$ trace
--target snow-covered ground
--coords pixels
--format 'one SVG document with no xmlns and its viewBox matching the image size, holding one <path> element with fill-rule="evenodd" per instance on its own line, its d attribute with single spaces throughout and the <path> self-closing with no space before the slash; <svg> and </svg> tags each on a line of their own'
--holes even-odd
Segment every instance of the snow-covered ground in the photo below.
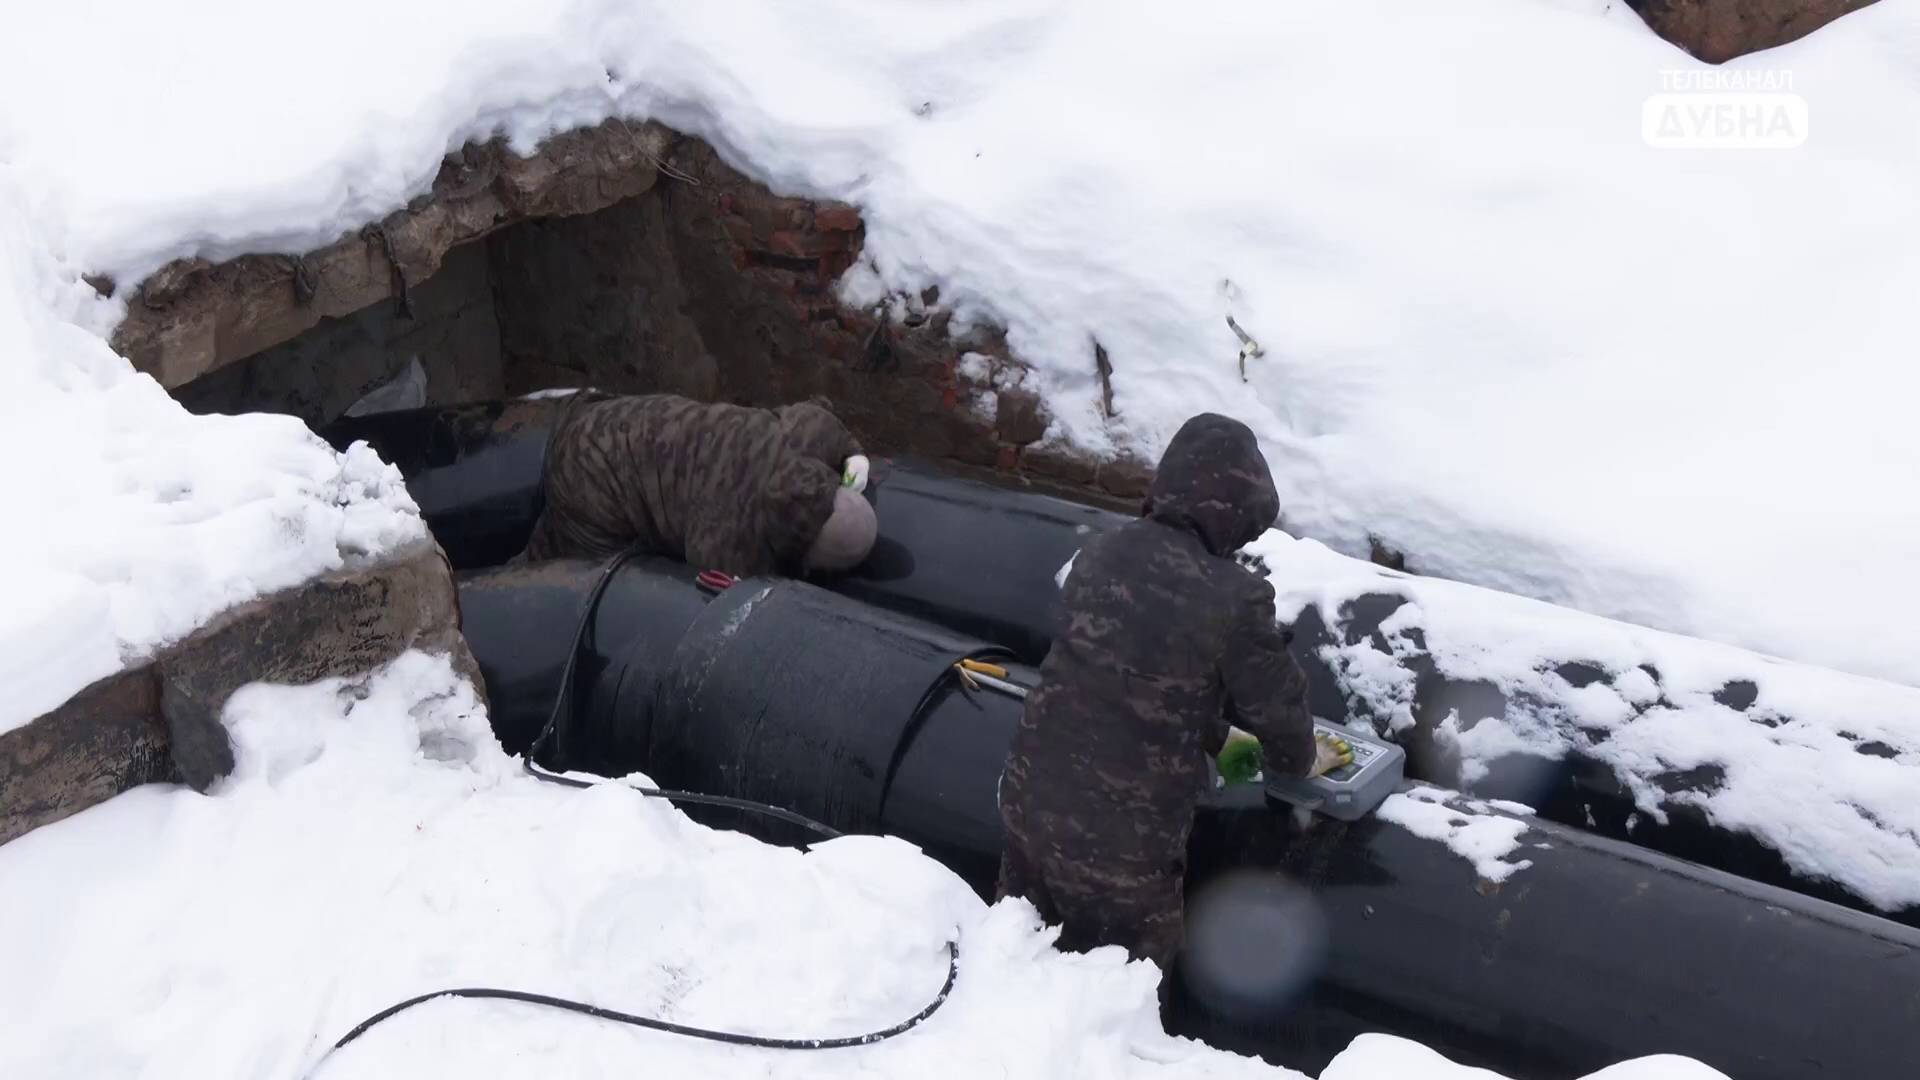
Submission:
<svg viewBox="0 0 1920 1080">
<path fill-rule="evenodd" d="M 190 9 L 108 0 L 27 6 L 0 37 L 0 158 L 15 177 L 5 213 L 35 219 L 56 273 L 35 280 L 42 304 L 71 309 L 74 274 L 104 270 L 129 283 L 174 255 L 310 248 L 422 191 L 450 146 L 503 129 L 520 144 L 612 114 L 654 117 L 701 136 L 780 189 L 846 198 L 866 210 L 870 264 L 845 284 L 857 301 L 937 281 L 945 303 L 1006 325 L 1017 352 L 1035 365 L 1064 439 L 1155 450 L 1189 412 L 1218 407 L 1253 422 L 1278 466 L 1290 527 L 1355 553 L 1373 532 L 1424 571 L 1854 672 L 1920 683 L 1920 518 L 1909 490 L 1920 471 L 1920 428 L 1909 422 L 1920 317 L 1920 4 L 1887 0 L 1792 45 L 1709 70 L 1658 39 L 1616 0 L 1381 0 L 1283 5 L 1005 0 L 964 5 L 837 0 L 799 6 L 761 0 L 394 3 L 345 0 L 293 29 L 272 5 L 206 0 Z M 1642 107 L 1670 71 L 1753 76 L 1808 103 L 1808 140 L 1789 151 L 1656 151 L 1642 141 Z M 1093 339 L 1113 358 L 1118 422 L 1098 420 Z M 1240 384 L 1229 312 L 1267 349 Z M 81 320 L 96 327 L 114 315 L 106 302 Z"/>
<path fill-rule="evenodd" d="M 7 527 L 0 530 L 0 688 L 0 733 L 57 706 L 82 687 L 192 630 L 223 609 L 338 568 L 352 555 L 378 553 L 424 535 L 424 528 L 397 472 L 363 447 L 340 456 L 290 416 L 193 417 L 83 326 L 92 290 L 76 280 L 77 267 L 59 262 L 40 223 L 23 208 L 18 168 L 9 164 L 0 137 L 0 458 Z"/>
<path fill-rule="evenodd" d="M 0 848 L 0 1074 L 10 1080 L 160 1078 L 684 1076 L 1001 1078 L 1299 1077 L 1161 1032 L 1151 964 L 1129 963 L 1118 949 L 1061 955 L 1024 902 L 984 906 L 958 878 L 898 840 L 852 836 L 800 852 L 705 828 L 614 783 L 579 792 L 535 782 L 499 750 L 470 689 L 439 659 L 413 652 L 366 680 L 243 689 L 227 709 L 239 759 L 234 777 L 212 795 L 151 785 Z M 772 1035 L 846 1035 L 889 1026 L 915 1013 L 940 989 L 956 934 L 962 960 L 954 994 L 931 1020 L 901 1038 L 856 1050 L 787 1053 L 717 1046 L 509 1002 L 438 1001 L 388 1020 L 316 1068 L 327 1047 L 362 1019 L 399 1000 L 447 986 L 488 985 L 549 993 L 688 1024 Z M 1323 1072 L 1323 1080 L 1492 1080 L 1400 1039 L 1365 1037 Z M 1680 1058 L 1650 1058 L 1599 1074 L 1609 1080 L 1724 1080 L 1720 1073 Z"/>
<path fill-rule="evenodd" d="M 135 281 L 174 256 L 306 250 L 394 209 L 427 186 L 445 150 L 503 130 L 519 145 L 612 115 L 656 118 L 700 136 L 781 190 L 847 199 L 865 210 L 869 262 L 843 284 L 853 303 L 933 283 L 964 316 L 1003 323 L 1073 443 L 1154 452 L 1189 412 L 1219 408 L 1254 423 L 1275 463 L 1293 530 L 1357 553 L 1373 533 L 1430 572 L 1853 672 L 1920 684 L 1920 522 L 1909 490 L 1920 465 L 1912 344 L 1920 335 L 1920 4 L 1886 0 L 1806 40 L 1724 70 L 1790 76 L 1812 119 L 1805 146 L 1779 153 L 1653 151 L 1641 143 L 1641 109 L 1668 69 L 1702 71 L 1611 0 L 1362 0 L 1316 5 L 1001 0 L 926 2 L 343 0 L 295 21 L 276 5 L 210 0 L 183 7 L 105 0 L 10 10 L 0 42 L 0 461 L 6 462 L 0 730 L 21 722 L 229 606 L 420 534 L 392 471 L 366 455 L 336 455 L 288 419 L 189 417 L 103 344 Z M 336 687 L 252 691 L 235 705 L 243 774 L 215 798 L 149 787 L 0 848 L 0 1076 L 298 1076 L 345 1027 L 386 1002 L 450 982 L 493 982 L 574 994 L 695 1023 L 826 1034 L 893 1022 L 938 987 L 945 936 L 960 929 L 968 962 L 954 999 L 922 1032 L 856 1052 L 871 1075 L 1274 1075 L 1258 1065 L 1168 1040 L 1150 1024 L 1153 973 L 1110 956 L 1060 957 L 1018 904 L 984 908 L 943 871 L 894 842 L 850 838 L 802 855 L 711 832 L 616 788 L 564 793 L 516 775 L 445 668 L 413 657 L 376 679 L 348 717 Z M 326 1073 L 841 1075 L 848 1059 L 756 1055 L 497 1005 L 452 1002 L 416 1009 L 328 1063 Z M 1471 1076 L 1393 1040 L 1363 1040 L 1323 1080 Z M 1666 1059 L 1610 1069 L 1606 1080 L 1698 1080 L 1712 1071 Z M 1098 419 L 1093 340 L 1113 358 L 1118 421 Z M 1655 722 L 1642 731 L 1647 754 L 1701 753 L 1701 739 Z M 1865 687 L 1848 704 L 1896 735 L 1913 723 Z M 1772 815 L 1766 767 L 1721 812 Z M 1267 348 L 1240 383 L 1229 313 Z M 123 288 L 101 301 L 81 274 L 110 273 Z M 1821 826 L 1809 851 L 1859 839 Z M 1544 615 L 1512 624 L 1520 634 L 1555 633 Z M 1788 748 L 1765 760 L 1805 778 Z"/>
</svg>

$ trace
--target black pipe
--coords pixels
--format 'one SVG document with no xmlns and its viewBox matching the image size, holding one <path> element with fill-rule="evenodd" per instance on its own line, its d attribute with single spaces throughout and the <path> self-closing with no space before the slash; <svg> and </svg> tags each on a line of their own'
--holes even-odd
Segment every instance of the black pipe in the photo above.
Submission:
<svg viewBox="0 0 1920 1080">
<path fill-rule="evenodd" d="M 1384 734 L 1393 718 L 1366 712 L 1365 694 L 1349 694 L 1341 676 L 1323 657 L 1323 649 L 1370 648 L 1381 662 L 1394 665 L 1410 675 L 1412 725 L 1392 736 L 1408 753 L 1407 774 L 1432 783 L 1533 807 L 1542 818 L 1709 866 L 1750 879 L 1920 927 L 1920 905 L 1884 912 L 1835 882 L 1810 879 L 1794 872 L 1780 852 L 1753 835 L 1722 827 L 1692 798 L 1707 795 L 1726 781 L 1724 769 L 1712 765 L 1648 776 L 1648 785 L 1660 793 L 1664 823 L 1639 808 L 1633 793 L 1591 748 L 1609 736 L 1606 731 L 1582 732 L 1569 720 L 1574 746 L 1555 759 L 1517 753 L 1478 763 L 1478 772 L 1469 780 L 1462 758 L 1436 734 L 1449 719 L 1469 729 L 1482 720 L 1526 713 L 1565 714 L 1564 702 L 1510 696 L 1487 681 L 1452 676 L 1441 669 L 1427 649 L 1424 624 L 1417 609 L 1406 619 L 1408 598 L 1391 592 L 1361 594 L 1343 602 L 1330 618 L 1314 605 L 1307 606 L 1293 624 L 1293 651 L 1308 677 L 1311 708 L 1317 714 L 1370 724 Z M 1625 676 L 1576 659 L 1559 662 L 1558 673 L 1576 688 Z M 1679 692 L 1667 689 L 1664 673 L 1649 665 L 1628 670 L 1651 681 L 1657 692 L 1629 709 L 1665 708 Z M 1752 711 L 1753 723 L 1777 726 L 1791 718 Z M 1382 628 L 1391 617 L 1399 623 L 1389 642 Z"/>
<path fill-rule="evenodd" d="M 1057 591 L 1055 576 L 1093 532 L 1125 520 L 1124 516 L 1038 493 L 1011 492 L 979 481 L 956 478 L 920 463 L 893 459 L 877 462 L 869 491 L 880 527 L 874 550 L 865 564 L 849 576 L 819 581 L 822 586 L 882 608 L 927 619 L 960 633 L 993 640 L 1027 663 L 1038 664 L 1051 642 L 1050 604 Z M 523 549 L 542 505 L 541 470 L 548 434 L 565 401 L 564 397 L 394 412 L 336 422 L 321 433 L 338 448 L 363 439 L 402 472 L 426 522 L 457 571 L 500 565 Z"/>
<path fill-rule="evenodd" d="M 547 436 L 565 398 L 542 398 L 408 410 L 338 420 L 320 430 L 322 437 L 341 450 L 362 439 L 402 473 L 427 525 L 457 571 L 502 564 L 524 549 L 543 504 L 542 482 Z"/>
<path fill-rule="evenodd" d="M 1053 602 L 1058 593 L 1057 576 L 1092 534 L 1124 522 L 1125 516 L 1037 493 L 1018 492 L 948 475 L 920 463 L 895 459 L 887 462 L 873 493 L 880 533 L 872 555 L 849 576 L 825 584 L 833 590 L 883 608 L 920 617 L 994 641 L 1012 650 L 1023 662 L 1038 664 L 1051 646 Z"/>
<path fill-rule="evenodd" d="M 642 767 L 646 760 L 657 673 L 663 672 L 711 597 L 696 584 L 694 572 L 671 560 L 640 557 L 613 575 L 593 613 L 575 675 L 575 699 L 557 727 L 544 766 L 618 776 Z M 458 579 L 463 629 L 486 683 L 493 726 L 506 751 L 525 754 L 545 723 L 559 687 L 573 628 L 598 574 L 599 563 L 583 560 L 560 560 L 462 573 Z"/>
<path fill-rule="evenodd" d="M 1920 931 L 1550 822 L 1531 821 L 1514 856 L 1532 862 L 1500 885 L 1480 880 L 1467 859 L 1398 827 L 1371 818 L 1349 825 L 1317 818 L 1307 831 L 1241 792 L 1208 810 L 1197 829 L 1193 857 L 1195 878 L 1251 863 L 1309 888 L 1325 921 L 1330 948 L 1326 974 L 1285 1034 L 1305 1047 L 1296 1067 L 1317 1070 L 1352 1039 L 1354 1019 L 1385 1026 L 1455 1057 L 1533 1080 L 1579 1077 L 1627 1057 L 1661 1053 L 1688 1055 L 1741 1080 L 1909 1075 L 1920 1062 Z M 1199 1018 L 1193 1030 L 1216 1044 L 1259 1053 L 1277 1032 Z"/>
<path fill-rule="evenodd" d="M 813 587 L 788 581 L 748 580 L 722 592 L 689 629 L 654 691 L 648 765 L 657 778 L 678 788 L 726 794 L 752 789 L 756 800 L 777 804 L 845 831 L 876 831 L 904 749 L 933 706 L 948 707 L 949 699 L 934 692 L 954 680 L 953 665 L 966 658 L 995 656 L 1001 651 L 928 624 L 879 611 Z M 1017 699 L 1006 698 L 1008 711 L 1018 711 Z"/>
<path fill-rule="evenodd" d="M 1686 1053 L 1743 1080 L 1903 1075 L 1920 1057 L 1920 932 L 1550 823 L 1532 822 L 1517 855 L 1534 863 L 1498 887 L 1478 880 L 1470 863 L 1446 848 L 1379 821 L 1297 827 L 1292 814 L 1243 787 L 1219 795 L 1195 823 L 1190 891 L 1237 870 L 1306 889 L 1327 933 L 1323 942 L 1270 934 L 1245 941 L 1244 959 L 1275 970 L 1310 955 L 1311 979 L 1281 1017 L 1263 1022 L 1194 993 L 1176 999 L 1179 1030 L 1292 1067 L 1317 1070 L 1359 1033 L 1382 1030 L 1421 1040 L 1456 1058 L 1534 1080 L 1558 1080 L 1645 1053 Z M 946 665 L 982 645 L 797 583 L 745 582 L 709 601 L 683 568 L 659 564 L 627 566 L 609 588 L 586 648 L 597 676 L 582 684 L 572 753 L 616 761 L 612 772 L 643 766 L 658 783 L 786 804 L 840 827 L 892 832 L 945 860 L 985 894 L 1002 844 L 994 789 L 1021 703 L 995 692 L 961 692 Z M 592 579 L 592 566 L 562 563 L 467 577 L 461 590 L 470 641 L 512 731 L 540 671 L 557 670 L 572 618 L 544 622 Z M 1194 911 L 1193 934 L 1228 916 L 1203 906 Z M 494 678 L 527 691 L 501 695 Z M 624 760 L 644 742 L 647 761 Z"/>
<path fill-rule="evenodd" d="M 719 795 L 754 789 L 753 798 L 799 812 L 843 831 L 882 830 L 889 805 L 908 817 L 941 813 L 922 793 L 939 790 L 945 762 L 910 750 L 923 728 L 937 733 L 924 744 L 933 747 L 981 723 L 1010 733 L 1022 706 L 1017 698 L 991 691 L 962 691 L 950 668 L 960 658 L 1005 659 L 1004 649 L 791 581 L 749 580 L 716 594 L 700 587 L 692 570 L 667 559 L 639 559 L 615 572 L 592 615 L 577 669 L 575 699 L 558 724 L 546 767 L 616 776 L 642 770 L 662 786 Z M 493 724 L 506 750 L 525 753 L 552 708 L 574 622 L 599 572 L 592 561 L 563 560 L 469 572 L 459 577 L 463 624 L 489 692 Z M 708 811 L 694 814 L 784 842 L 798 834 Z M 988 834 L 975 837 L 998 852 L 997 816 Z M 1015 664 L 1015 679 L 1032 684 L 1033 671 Z M 732 721 L 743 715 L 758 718 L 746 729 Z M 972 849 L 950 849 L 962 861 Z"/>
<path fill-rule="evenodd" d="M 1126 520 L 1121 515 L 1038 494 L 952 477 L 918 462 L 881 462 L 872 494 L 880 529 L 874 553 L 853 575 L 820 583 L 841 594 L 1003 646 L 1024 662 L 1038 665 L 1050 644 L 1057 573 L 1092 533 Z M 1532 806 L 1546 818 L 1863 910 L 1872 905 L 1835 884 L 1796 875 L 1777 851 L 1751 836 L 1722 828 L 1685 800 L 1668 799 L 1664 825 L 1645 815 L 1605 763 L 1576 749 L 1557 761 L 1515 754 L 1468 783 L 1457 758 L 1434 738 L 1439 725 L 1456 712 L 1465 723 L 1540 703 L 1511 702 L 1491 684 L 1447 677 L 1433 662 L 1416 627 L 1390 647 L 1379 629 L 1407 601 L 1386 592 L 1356 597 L 1328 616 L 1310 605 L 1293 626 L 1295 655 L 1308 675 L 1312 706 L 1320 717 L 1371 722 L 1384 733 L 1388 718 L 1365 716 L 1339 673 L 1321 658 L 1321 648 L 1376 640 L 1383 662 L 1400 665 L 1414 677 L 1413 727 L 1392 736 L 1408 748 L 1410 776 Z M 540 507 L 540 469 L 548 432 L 565 399 L 542 399 L 387 414 L 337 423 L 326 434 L 337 446 L 364 437 L 401 469 L 432 531 L 457 568 L 497 564 L 521 550 Z M 1672 794 L 1703 790 L 1719 780 L 1707 772 L 1654 778 Z M 1884 914 L 1920 927 L 1920 907 Z M 511 703 L 509 731 L 519 738 L 522 711 Z M 1561 666 L 1578 679 L 1586 666 L 1571 660 Z"/>
</svg>

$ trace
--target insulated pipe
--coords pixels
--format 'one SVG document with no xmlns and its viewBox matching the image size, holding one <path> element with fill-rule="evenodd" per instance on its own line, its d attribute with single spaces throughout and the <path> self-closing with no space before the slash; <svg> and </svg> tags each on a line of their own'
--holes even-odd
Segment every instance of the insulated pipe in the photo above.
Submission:
<svg viewBox="0 0 1920 1080">
<path fill-rule="evenodd" d="M 708 605 L 709 595 L 696 584 L 694 571 L 670 559 L 635 558 L 612 577 L 595 608 L 577 665 L 573 698 L 556 728 L 554 743 L 542 760 L 546 766 L 618 776 L 639 768 L 645 763 L 656 681 Z M 463 630 L 486 683 L 493 726 L 506 751 L 517 754 L 527 751 L 549 718 L 577 621 L 600 574 L 601 563 L 585 560 L 558 560 L 468 572 L 458 576 Z"/>
<path fill-rule="evenodd" d="M 1245 941 L 1239 957 L 1259 971 L 1305 966 L 1306 981 L 1265 1021 L 1193 993 L 1176 997 L 1177 1029 L 1293 1067 L 1316 1071 L 1359 1033 L 1382 1030 L 1421 1040 L 1460 1060 L 1539 1080 L 1578 1076 L 1622 1059 L 1656 1053 L 1686 1053 L 1743 1080 L 1905 1075 L 1920 1058 L 1920 932 L 1550 823 L 1530 822 L 1517 855 L 1533 863 L 1499 886 L 1480 881 L 1469 862 L 1441 845 L 1371 819 L 1347 827 L 1317 818 L 1306 829 L 1252 788 L 1220 793 L 1196 820 L 1188 886 L 1195 896 L 1232 873 L 1306 891 L 1308 914 Z M 615 772 L 643 766 L 657 782 L 800 807 L 836 826 L 893 832 L 944 860 L 985 893 L 1002 844 L 994 789 L 1021 704 L 1004 694 L 959 692 L 943 665 L 980 644 L 794 583 L 745 582 L 709 601 L 684 568 L 658 563 L 625 567 L 610 584 L 586 646 L 595 672 L 579 689 L 570 753 L 616 761 Z M 461 589 L 470 640 L 509 729 L 535 714 L 540 671 L 557 677 L 574 614 L 597 568 L 559 563 L 466 577 Z M 1190 940 L 1233 918 L 1231 908 L 1199 905 L 1190 914 Z M 623 760 L 644 743 L 648 761 Z"/>
<path fill-rule="evenodd" d="M 822 583 L 841 594 L 1004 646 L 1025 663 L 1038 663 L 1051 643 L 1050 606 L 1058 592 L 1054 576 L 1093 532 L 1125 520 L 1123 516 L 1046 496 L 951 477 L 910 461 L 882 463 L 872 493 L 880 531 L 873 555 L 852 575 Z M 404 473 L 429 526 L 458 569 L 497 563 L 520 551 L 540 509 L 540 472 L 548 430 L 564 399 L 541 399 L 396 413 L 339 422 L 326 432 L 336 446 L 365 437 Z M 1866 903 L 1837 887 L 1796 876 L 1776 851 L 1743 834 L 1721 828 L 1682 800 L 1669 800 L 1667 824 L 1647 820 L 1606 765 L 1576 753 L 1559 762 L 1521 755 L 1493 764 L 1492 772 L 1471 785 L 1476 795 L 1525 802 L 1550 819 L 1865 910 Z M 1386 656 L 1381 661 L 1405 665 L 1414 675 L 1414 728 L 1404 734 L 1411 775 L 1458 787 L 1458 766 L 1436 745 L 1432 729 L 1453 711 L 1504 710 L 1484 685 L 1447 679 L 1425 656 Z M 1311 606 L 1295 626 L 1294 650 L 1308 676 L 1315 713 L 1350 721 L 1350 704 L 1339 674 L 1319 657 L 1318 648 L 1367 638 L 1405 600 L 1383 595 L 1360 597 L 1329 627 Z M 531 739 L 516 726 L 534 722 L 517 711 L 509 691 L 507 733 Z M 1662 781 L 1674 785 L 1712 783 L 1712 777 L 1670 776 Z M 1920 925 L 1920 909 L 1894 916 Z"/>
<path fill-rule="evenodd" d="M 1920 1061 L 1920 931 L 1549 822 L 1531 821 L 1515 856 L 1532 863 L 1499 885 L 1479 880 L 1471 862 L 1443 846 L 1373 818 L 1347 825 L 1315 817 L 1306 829 L 1263 804 L 1258 793 L 1238 791 L 1217 801 L 1199 820 L 1192 855 L 1194 880 L 1250 864 L 1310 891 L 1327 933 L 1326 969 L 1281 1031 L 1196 1015 L 1191 1030 L 1220 1046 L 1265 1054 L 1277 1036 L 1292 1042 L 1295 1066 L 1315 1071 L 1348 1044 L 1358 1023 L 1383 1025 L 1453 1056 L 1534 1080 L 1582 1076 L 1628 1057 L 1662 1053 L 1689 1055 L 1741 1080 L 1777 1080 L 1908 1075 Z"/>
<path fill-rule="evenodd" d="M 873 552 L 850 576 L 822 581 L 822 586 L 882 608 L 928 619 L 958 632 L 994 640 L 1026 663 L 1039 663 L 1050 644 L 1049 604 L 1057 591 L 1056 575 L 1092 532 L 1125 521 L 1125 516 L 1036 493 L 1015 493 L 983 483 L 949 476 L 913 461 L 879 461 L 869 489 L 880 529 Z M 547 398 L 395 412 L 338 421 L 322 432 L 338 449 L 363 439 L 402 472 L 426 522 L 457 571 L 500 565 L 523 549 L 543 504 L 541 474 L 548 435 L 565 398 Z"/>
<path fill-rule="evenodd" d="M 1001 643 L 1026 663 L 1039 664 L 1051 646 L 1053 604 L 1059 590 L 1058 575 L 1091 535 L 1127 520 L 1125 516 L 1037 493 L 1018 492 L 944 474 L 912 461 L 889 460 L 872 491 L 880 532 L 872 555 L 848 576 L 826 584 L 835 591 L 890 610 L 914 615 Z"/>
<path fill-rule="evenodd" d="M 980 716 L 994 716 L 1009 732 L 1022 707 L 1019 699 L 993 691 L 961 691 L 951 669 L 960 658 L 1005 658 L 1004 650 L 797 582 L 749 579 L 717 593 L 702 589 L 691 569 L 665 559 L 638 559 L 614 573 L 596 605 L 577 665 L 573 698 L 562 713 L 545 765 L 615 776 L 642 770 L 663 786 L 723 795 L 752 788 L 756 800 L 784 806 L 844 831 L 877 831 L 910 742 L 927 722 L 945 733 Z M 494 727 L 509 752 L 525 752 L 551 714 L 576 621 L 601 571 L 597 562 L 563 560 L 469 572 L 459 578 L 463 625 L 489 691 Z M 901 798 L 906 813 L 926 812 L 918 788 L 939 769 L 916 756 L 906 768 L 916 791 Z M 998 852 L 997 811 L 989 834 L 975 839 Z M 1015 665 L 1015 679 L 1031 684 L 1033 672 Z"/>
<path fill-rule="evenodd" d="M 408 410 L 337 420 L 319 433 L 340 451 L 362 439 L 400 471 L 429 528 L 456 570 L 502 564 L 524 549 L 543 504 L 543 472 L 548 432 L 564 398 L 514 400 Z"/>
<path fill-rule="evenodd" d="M 752 791 L 755 800 L 782 806 L 845 831 L 876 831 L 902 755 L 936 701 L 936 689 L 957 680 L 952 667 L 964 658 L 1000 656 L 1002 651 L 923 622 L 880 611 L 807 585 L 787 581 L 746 580 L 720 593 L 690 628 L 656 683 L 647 768 L 659 781 L 684 789 L 721 794 Z M 1007 711 L 1018 712 L 1018 699 L 1005 697 Z"/>
</svg>

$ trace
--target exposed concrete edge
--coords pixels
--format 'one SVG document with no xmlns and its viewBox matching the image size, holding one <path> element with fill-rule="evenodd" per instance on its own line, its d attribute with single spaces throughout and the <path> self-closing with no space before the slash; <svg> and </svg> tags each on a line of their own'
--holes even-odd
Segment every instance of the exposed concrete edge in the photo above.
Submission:
<svg viewBox="0 0 1920 1080">
<path fill-rule="evenodd" d="M 230 693 L 256 680 L 293 684 L 364 674 L 411 648 L 446 655 L 484 696 L 477 667 L 459 630 L 458 599 L 450 569 L 438 545 L 424 538 L 378 559 L 359 559 L 333 573 L 233 608 L 144 663 L 96 682 L 56 709 L 0 736 L 0 844 L 146 783 L 181 779 L 203 789 L 232 765 L 232 754 L 218 717 Z"/>
<path fill-rule="evenodd" d="M 674 135 L 658 124 L 631 125 L 616 119 L 594 127 L 556 135 L 529 157 L 514 155 L 501 140 L 464 147 L 445 158 L 430 191 L 379 222 L 305 255 L 245 255 L 218 265 L 196 257 L 173 261 L 139 283 L 126 317 L 112 335 L 112 347 L 169 389 L 294 337 L 329 317 L 343 316 L 392 297 L 406 304 L 408 284 L 433 275 L 450 249 L 522 220 L 593 212 L 650 189 L 658 177 L 660 157 Z M 113 282 L 90 278 L 105 292 L 114 289 Z"/>
</svg>

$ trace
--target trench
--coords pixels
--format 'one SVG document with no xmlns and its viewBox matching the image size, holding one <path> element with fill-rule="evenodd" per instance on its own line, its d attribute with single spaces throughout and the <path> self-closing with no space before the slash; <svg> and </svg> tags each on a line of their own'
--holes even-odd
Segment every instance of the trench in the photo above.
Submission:
<svg viewBox="0 0 1920 1080">
<path fill-rule="evenodd" d="M 1150 473 L 1137 462 L 1088 460 L 1044 443 L 1049 417 L 996 330 L 983 329 L 956 336 L 935 292 L 890 298 L 872 310 L 852 310 L 835 296 L 835 283 L 861 256 L 864 229 L 855 210 L 778 195 L 735 172 L 698 140 L 677 139 L 670 168 L 643 191 L 587 212 L 515 220 L 449 250 L 430 276 L 406 282 L 399 294 L 320 321 L 313 328 L 248 355 L 209 361 L 218 367 L 171 387 L 176 398 L 195 413 L 277 412 L 295 415 L 319 430 L 378 387 L 413 382 L 400 403 L 444 407 L 586 384 L 617 393 L 675 393 L 700 400 L 767 406 L 823 396 L 870 450 L 910 455 L 1095 502 L 1124 505 L 1142 494 Z"/>
</svg>

